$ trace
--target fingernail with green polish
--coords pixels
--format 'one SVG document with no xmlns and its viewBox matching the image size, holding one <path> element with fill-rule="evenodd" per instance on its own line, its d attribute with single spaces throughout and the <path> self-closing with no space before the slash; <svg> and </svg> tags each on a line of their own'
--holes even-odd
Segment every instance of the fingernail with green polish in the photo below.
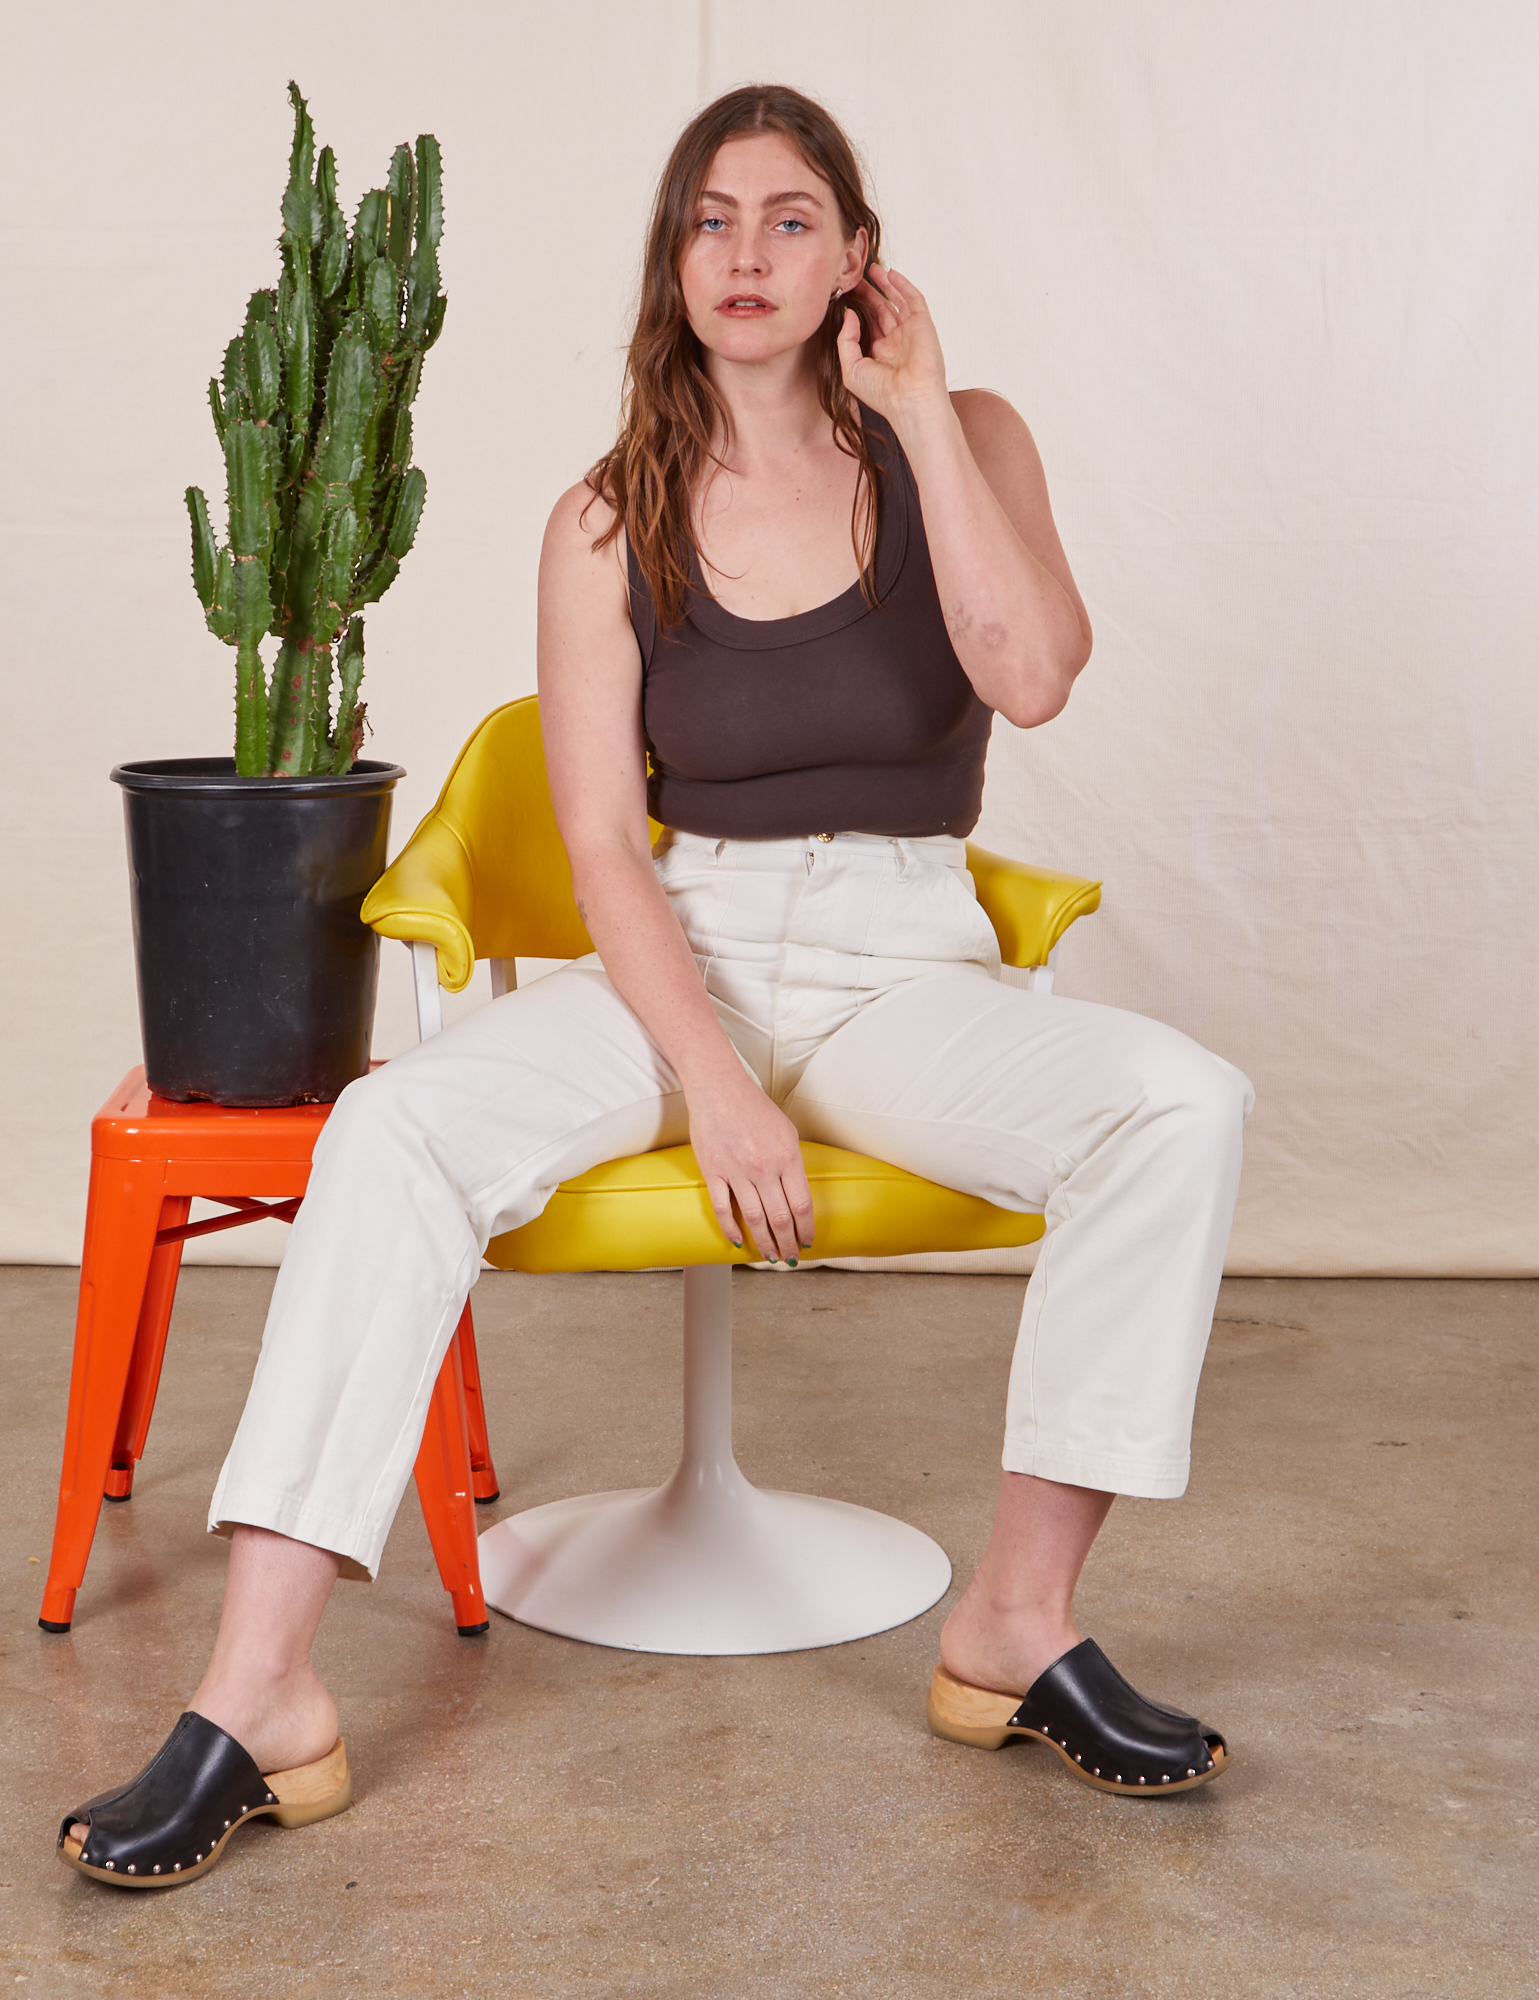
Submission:
<svg viewBox="0 0 1539 2000">
<path fill-rule="evenodd" d="M 789 1268 L 797 1268 L 799 1261 L 797 1257 L 791 1257 L 786 1260 Z"/>
</svg>

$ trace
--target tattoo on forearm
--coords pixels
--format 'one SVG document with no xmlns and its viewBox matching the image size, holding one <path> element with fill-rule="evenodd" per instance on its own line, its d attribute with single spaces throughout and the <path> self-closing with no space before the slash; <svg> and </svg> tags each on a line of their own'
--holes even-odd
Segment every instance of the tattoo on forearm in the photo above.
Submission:
<svg viewBox="0 0 1539 2000">
<path fill-rule="evenodd" d="M 975 616 L 965 603 L 959 600 L 946 615 L 947 628 L 954 642 L 962 640 L 972 632 L 975 624 Z M 977 642 L 990 651 L 997 651 L 1005 646 L 1009 638 L 1008 626 L 996 621 L 989 621 L 981 626 L 976 633 Z"/>
</svg>

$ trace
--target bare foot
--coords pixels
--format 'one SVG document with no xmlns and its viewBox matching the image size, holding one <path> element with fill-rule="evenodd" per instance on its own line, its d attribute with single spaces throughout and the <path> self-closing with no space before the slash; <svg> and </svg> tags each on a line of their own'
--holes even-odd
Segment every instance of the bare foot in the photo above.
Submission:
<svg viewBox="0 0 1539 2000">
<path fill-rule="evenodd" d="M 338 1739 L 338 1719 L 335 1705 L 318 1676 L 308 1666 L 290 1671 L 283 1680 L 266 1684 L 262 1689 L 220 1687 L 209 1674 L 188 1707 L 226 1731 L 247 1750 L 262 1773 L 291 1770 L 325 1757 Z M 78 1821 L 71 1826 L 69 1838 L 83 1845 L 90 1828 Z"/>
</svg>

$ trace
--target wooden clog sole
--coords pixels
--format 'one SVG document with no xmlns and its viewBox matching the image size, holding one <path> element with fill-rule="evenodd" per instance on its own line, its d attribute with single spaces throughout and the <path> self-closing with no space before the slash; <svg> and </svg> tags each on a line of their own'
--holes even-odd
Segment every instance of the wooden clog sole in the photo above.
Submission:
<svg viewBox="0 0 1539 2000">
<path fill-rule="evenodd" d="M 82 1844 L 69 1837 L 59 1848 L 60 1859 L 79 1872 L 118 1888 L 157 1889 L 185 1885 L 210 1871 L 221 1857 L 225 1846 L 239 1827 L 266 1815 L 284 1827 L 301 1827 L 340 1813 L 352 1804 L 352 1781 L 344 1741 L 340 1737 L 326 1756 L 302 1767 L 264 1775 L 264 1782 L 277 1798 L 277 1804 L 253 1810 L 228 1827 L 201 1861 L 174 1871 L 131 1876 L 85 1863 L 81 1858 Z"/>
<path fill-rule="evenodd" d="M 1076 1779 L 1099 1791 L 1146 1799 L 1190 1791 L 1216 1778 L 1227 1767 L 1227 1753 L 1221 1744 L 1211 1745 L 1211 1768 L 1186 1778 L 1156 1785 L 1120 1783 L 1094 1774 L 1045 1730 L 1010 1723 L 1021 1705 L 1020 1697 L 980 1688 L 958 1680 L 938 1664 L 933 1671 L 927 1704 L 929 1729 L 939 1737 L 982 1749 L 997 1750 L 1012 1741 L 1041 1742 L 1056 1752 Z"/>
</svg>

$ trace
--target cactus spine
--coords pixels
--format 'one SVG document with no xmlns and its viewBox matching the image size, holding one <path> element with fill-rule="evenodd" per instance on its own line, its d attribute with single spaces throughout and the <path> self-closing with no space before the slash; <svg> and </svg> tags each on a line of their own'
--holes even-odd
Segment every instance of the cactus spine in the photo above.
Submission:
<svg viewBox="0 0 1539 2000">
<path fill-rule="evenodd" d="M 351 231 L 337 201 L 333 151 L 316 152 L 306 102 L 290 83 L 296 126 L 282 210 L 281 271 L 277 287 L 252 294 L 243 331 L 227 347 L 221 374 L 209 382 L 210 407 L 226 465 L 228 539 L 217 544 L 202 489 L 187 488 L 194 585 L 211 634 L 236 649 L 236 770 L 243 777 L 348 771 L 362 737 L 363 608 L 384 594 L 413 543 L 426 496 L 426 478 L 411 464 L 412 410 L 424 356 L 441 332 L 446 306 L 439 274 L 442 200 L 440 149 L 431 134 L 395 149 L 385 187 L 364 194 Z M 269 634 L 279 642 L 270 682 L 259 646 Z"/>
</svg>

